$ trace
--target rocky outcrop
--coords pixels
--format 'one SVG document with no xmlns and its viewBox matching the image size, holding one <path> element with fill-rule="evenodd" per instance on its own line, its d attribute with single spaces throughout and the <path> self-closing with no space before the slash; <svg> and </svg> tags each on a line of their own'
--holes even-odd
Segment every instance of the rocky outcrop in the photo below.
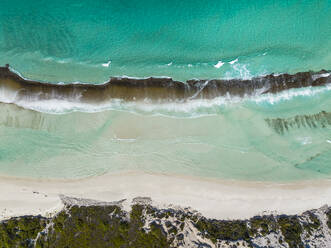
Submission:
<svg viewBox="0 0 331 248">
<path fill-rule="evenodd" d="M 0 222 L 0 248 L 19 247 L 134 247 L 292 247 L 331 247 L 331 208 L 326 206 L 297 215 L 273 215 L 257 216 L 247 220 L 219 220 L 206 218 L 197 212 L 190 209 L 158 208 L 151 205 L 151 200 L 146 198 L 138 198 L 134 200 L 130 212 L 124 211 L 121 205 L 123 201 L 111 203 L 98 202 L 91 200 L 62 197 L 65 206 L 63 210 L 59 212 L 51 218 L 47 218 L 39 216 L 25 216 L 14 218 Z"/>
<path fill-rule="evenodd" d="M 287 118 L 281 118 L 269 119 L 271 118 L 265 119 L 265 120 L 269 126 L 270 127 L 275 130 L 278 134 L 283 134 L 286 132 L 290 131 L 291 129 L 302 128 L 326 128 L 331 125 L 331 112 L 322 111 L 320 112 L 315 114 L 307 115 L 297 115 L 293 117 Z"/>
<path fill-rule="evenodd" d="M 176 81 L 170 78 L 152 78 L 154 77 L 140 79 L 121 77 L 112 77 L 107 83 L 101 84 L 84 84 L 80 83 L 68 84 L 54 84 L 29 80 L 23 78 L 19 75 L 10 70 L 9 65 L 5 67 L 0 67 L 0 89 L 14 93 L 16 101 L 21 100 L 38 99 L 42 100 L 47 99 L 57 99 L 78 100 L 82 102 L 103 102 L 114 98 L 131 101 L 148 99 L 160 101 L 179 100 L 187 100 L 195 98 L 213 98 L 226 95 L 238 96 L 262 94 L 267 93 L 275 93 L 293 88 L 298 88 L 312 86 L 322 86 L 331 83 L 331 72 L 323 70 L 317 72 L 300 72 L 292 75 L 288 74 L 275 75 L 273 74 L 245 80 L 240 79 L 220 80 L 216 79 L 210 80 L 189 80 L 185 82 Z"/>
</svg>

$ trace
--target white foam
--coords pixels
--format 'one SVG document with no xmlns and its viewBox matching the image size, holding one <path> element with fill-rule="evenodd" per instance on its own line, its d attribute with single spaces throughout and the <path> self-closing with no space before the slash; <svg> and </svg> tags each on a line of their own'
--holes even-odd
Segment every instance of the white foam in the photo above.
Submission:
<svg viewBox="0 0 331 248">
<path fill-rule="evenodd" d="M 306 96 L 306 97 L 313 96 L 314 96 L 325 91 L 330 91 L 331 89 L 331 85 L 326 85 L 328 86 L 318 87 L 311 87 L 313 86 L 297 89 L 292 89 L 280 92 L 281 93 L 274 94 L 270 93 L 261 95 L 250 99 L 258 103 L 265 102 L 270 102 L 268 103 L 273 104 L 286 100 L 291 100 L 292 98 Z"/>
<path fill-rule="evenodd" d="M 197 97 L 207 85 L 209 82 L 209 80 L 205 81 L 204 83 L 198 91 L 191 97 L 188 99 L 193 99 Z"/>
<path fill-rule="evenodd" d="M 217 61 L 219 62 L 213 66 L 218 69 L 218 68 L 222 67 L 225 63 L 220 60 L 221 61 Z"/>
<path fill-rule="evenodd" d="M 131 142 L 135 142 L 136 140 L 137 139 L 127 138 L 119 138 L 115 135 L 117 134 L 114 135 L 114 140 L 118 141 Z"/>
<path fill-rule="evenodd" d="M 70 63 L 72 61 L 69 59 L 60 59 L 56 61 L 59 63 L 62 64 Z"/>
<path fill-rule="evenodd" d="M 70 60 L 68 59 L 59 58 L 55 57 L 46 57 L 42 59 L 45 61 L 50 61 L 62 64 L 70 62 Z"/>
<path fill-rule="evenodd" d="M 17 98 L 18 92 L 19 91 L 14 91 L 10 90 L 2 85 L 0 87 L 0 102 L 7 103 L 15 103 Z"/>
<path fill-rule="evenodd" d="M 310 137 L 302 137 L 298 138 L 299 142 L 303 145 L 307 145 L 312 143 L 312 138 Z"/>
<path fill-rule="evenodd" d="M 18 75 L 20 77 L 27 81 L 33 81 L 30 79 L 26 78 L 19 72 L 14 69 L 15 68 L 9 67 L 9 70 L 14 73 Z"/>
<path fill-rule="evenodd" d="M 103 67 L 107 67 L 107 68 L 111 65 L 112 61 L 110 59 L 107 63 L 103 63 L 102 65 Z"/>
<path fill-rule="evenodd" d="M 277 102 L 290 100 L 295 97 L 302 96 L 313 96 L 324 91 L 331 91 L 331 86 L 327 87 L 312 87 L 300 89 L 294 89 L 275 94 L 265 94 L 261 95 L 257 91 L 255 96 L 234 97 L 229 94 L 211 99 L 195 99 L 193 98 L 185 100 L 170 101 L 166 102 L 161 100 L 157 102 L 146 99 L 142 101 L 126 101 L 118 99 L 114 99 L 100 104 L 93 104 L 80 102 L 80 95 L 74 95 L 69 99 L 57 99 L 55 95 L 53 99 L 46 100 L 42 99 L 38 99 L 38 96 L 31 97 L 28 99 L 19 99 L 16 92 L 11 92 L 0 88 L 0 101 L 6 103 L 13 103 L 24 108 L 46 113 L 55 114 L 64 114 L 74 112 L 100 112 L 109 110 L 124 111 L 134 113 L 143 113 L 155 115 L 162 115 L 171 117 L 192 118 L 217 114 L 221 108 L 235 105 L 247 102 L 276 104 Z"/>
<path fill-rule="evenodd" d="M 244 79 L 251 79 L 253 76 L 247 68 L 247 65 L 246 64 L 242 64 L 236 63 L 237 64 L 233 64 L 232 68 L 239 73 L 239 78 Z"/>
<path fill-rule="evenodd" d="M 167 79 L 172 79 L 171 77 L 165 76 L 156 76 L 140 77 L 135 77 L 124 75 L 120 76 L 112 76 L 112 78 L 115 78 L 120 80 L 123 79 L 135 79 L 139 80 L 144 79 L 156 78 Z M 106 83 L 109 81 L 104 82 Z"/>
<path fill-rule="evenodd" d="M 319 78 L 329 77 L 331 74 L 331 73 L 323 73 L 321 74 L 316 74 L 312 76 L 312 79 L 315 80 Z"/>
<path fill-rule="evenodd" d="M 174 63 L 172 62 L 171 62 L 166 65 L 169 66 L 170 66 Z"/>
<path fill-rule="evenodd" d="M 228 62 L 228 63 L 232 65 L 233 64 L 237 62 L 238 62 L 238 58 L 235 59 L 235 60 Z"/>
</svg>

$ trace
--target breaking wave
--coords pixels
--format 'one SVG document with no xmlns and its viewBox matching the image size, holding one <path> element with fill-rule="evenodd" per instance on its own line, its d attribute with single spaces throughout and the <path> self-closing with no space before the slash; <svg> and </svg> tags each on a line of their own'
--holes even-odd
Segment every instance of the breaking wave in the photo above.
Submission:
<svg viewBox="0 0 331 248">
<path fill-rule="evenodd" d="M 221 106 L 233 105 L 244 102 L 264 103 L 273 104 L 299 97 L 310 97 L 331 90 L 331 72 L 323 70 L 319 72 L 302 72 L 295 74 L 268 75 L 249 79 L 209 80 L 189 80 L 185 82 L 176 81 L 168 77 L 158 78 L 143 78 L 113 77 L 107 82 L 103 84 L 87 84 L 79 83 L 63 84 L 54 84 L 29 80 L 24 78 L 17 72 L 7 66 L 0 68 L 0 102 L 7 103 L 12 103 L 24 108 L 46 113 L 61 114 L 78 111 L 85 112 L 98 112 L 108 110 L 118 110 L 170 115 L 174 113 L 178 113 L 184 116 L 192 116 L 204 114 L 216 114 Z"/>
</svg>

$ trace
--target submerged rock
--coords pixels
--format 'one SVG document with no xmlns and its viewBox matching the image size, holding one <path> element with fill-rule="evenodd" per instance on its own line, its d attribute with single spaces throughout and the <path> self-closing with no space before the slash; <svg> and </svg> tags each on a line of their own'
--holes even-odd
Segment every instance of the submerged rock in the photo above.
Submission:
<svg viewBox="0 0 331 248">
<path fill-rule="evenodd" d="M 265 120 L 269 126 L 273 129 L 279 134 L 284 134 L 284 133 L 296 128 L 325 128 L 329 126 L 331 126 L 331 112 L 322 111 L 320 112 L 315 114 L 307 115 L 297 115 L 293 117 L 288 118 L 284 118 L 266 119 Z"/>
</svg>

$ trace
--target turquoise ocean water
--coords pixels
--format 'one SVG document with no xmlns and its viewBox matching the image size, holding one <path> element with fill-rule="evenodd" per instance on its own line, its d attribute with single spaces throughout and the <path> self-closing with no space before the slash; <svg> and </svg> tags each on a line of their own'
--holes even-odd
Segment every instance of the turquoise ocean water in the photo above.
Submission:
<svg viewBox="0 0 331 248">
<path fill-rule="evenodd" d="M 326 69 L 330 69 L 331 57 L 330 53 L 331 41 L 331 2 L 327 0 L 235 0 L 189 0 L 180 1 L 170 0 L 57 0 L 53 1 L 41 0 L 2 0 L 0 4 L 0 64 L 8 63 L 28 78 L 57 82 L 62 81 L 69 82 L 78 81 L 96 83 L 105 82 L 111 75 L 120 76 L 125 75 L 134 77 L 159 76 L 169 76 L 179 80 L 209 78 L 248 77 L 264 74 Z M 111 61 L 109 68 L 105 65 Z"/>
<path fill-rule="evenodd" d="M 60 98 L 45 100 L 34 100 L 7 104 L 14 95 L 0 89 L 0 174 L 24 177 L 63 178 L 81 178 L 111 172 L 134 170 L 230 179 L 283 181 L 331 178 L 331 85 L 293 89 L 274 94 L 257 95 L 243 98 L 227 96 L 211 99 L 195 99 L 183 102 L 153 103 L 148 101 L 128 102 L 115 99 L 104 105 L 88 106 Z M 292 73 L 311 70 L 331 69 L 331 1 L 282 1 L 224 0 L 220 1 L 126 0 L 72 0 L 40 1 L 2 0 L 0 4 L 0 65 L 8 63 L 25 77 L 37 80 L 53 82 L 75 82 L 102 83 L 112 76 L 146 77 L 151 76 L 169 76 L 182 81 L 193 78 L 245 78 L 272 73 Z"/>
</svg>

